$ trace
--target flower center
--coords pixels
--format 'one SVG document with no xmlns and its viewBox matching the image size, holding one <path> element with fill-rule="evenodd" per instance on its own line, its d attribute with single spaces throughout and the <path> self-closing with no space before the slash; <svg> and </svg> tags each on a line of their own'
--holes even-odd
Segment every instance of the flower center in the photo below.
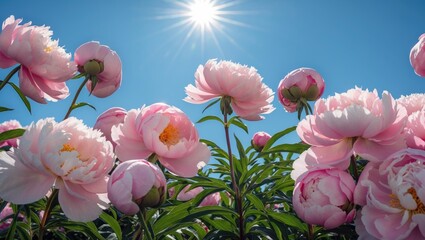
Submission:
<svg viewBox="0 0 425 240">
<path fill-rule="evenodd" d="M 412 187 L 407 190 L 406 194 L 410 194 L 416 203 L 417 205 L 416 209 L 410 210 L 408 210 L 410 214 L 410 216 L 417 214 L 425 214 L 425 206 L 424 204 L 418 196 L 415 189 Z M 390 194 L 391 199 L 389 203 L 390 206 L 396 208 L 403 209 L 407 210 L 401 204 L 399 200 L 395 194 Z"/>
<path fill-rule="evenodd" d="M 64 152 L 70 152 L 76 150 L 74 147 L 69 144 L 64 144 L 62 149 L 59 151 Z"/>
<path fill-rule="evenodd" d="M 177 144 L 179 141 L 179 132 L 177 128 L 170 124 L 167 125 L 167 126 L 160 135 L 159 138 L 160 141 L 166 145 L 169 146 Z"/>
</svg>

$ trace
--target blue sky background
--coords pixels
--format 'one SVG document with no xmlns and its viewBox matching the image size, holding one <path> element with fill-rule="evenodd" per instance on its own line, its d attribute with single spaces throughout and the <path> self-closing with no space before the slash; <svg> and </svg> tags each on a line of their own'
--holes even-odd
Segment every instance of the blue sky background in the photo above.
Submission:
<svg viewBox="0 0 425 240">
<path fill-rule="evenodd" d="M 78 99 L 96 106 L 97 111 L 87 108 L 76 109 L 72 115 L 82 119 L 88 126 L 93 126 L 98 115 L 110 107 L 119 106 L 128 110 L 157 102 L 164 102 L 182 109 L 195 122 L 203 116 L 218 114 L 218 105 L 202 114 L 205 105 L 192 105 L 181 100 L 185 97 L 184 86 L 194 82 L 193 75 L 199 64 L 203 64 L 209 59 L 229 60 L 257 68 L 265 83 L 276 92 L 280 80 L 293 69 L 301 67 L 315 68 L 325 78 L 326 88 L 323 97 L 345 91 L 356 86 L 381 91 L 388 90 L 396 98 L 407 94 L 425 92 L 425 80 L 415 74 L 409 62 L 409 52 L 421 34 L 425 32 L 425 0 L 394 1 L 380 0 L 371 1 L 365 0 L 348 1 L 344 0 L 243 0 L 239 1 L 217 0 L 217 4 L 233 3 L 223 10 L 233 13 L 223 16 L 239 24 L 223 23 L 221 31 L 213 31 L 218 45 L 207 32 L 202 43 L 200 31 L 196 30 L 187 38 L 191 25 L 172 26 L 186 18 L 169 18 L 170 14 L 184 10 L 176 1 L 154 0 L 124 1 L 85 1 L 81 0 L 67 1 L 55 1 L 51 0 L 35 1 L 23 0 L 19 1 L 1 0 L 0 5 L 0 21 L 11 15 L 33 24 L 50 26 L 54 33 L 53 37 L 72 54 L 83 43 L 94 40 L 109 46 L 119 54 L 123 65 L 123 80 L 121 88 L 113 95 L 103 100 L 89 95 L 85 90 Z M 55 117 L 58 121 L 62 119 L 82 79 L 69 81 L 71 96 L 62 101 L 41 105 L 31 101 L 33 110 L 30 115 L 10 87 L 5 87 L 0 93 L 0 106 L 14 108 L 14 111 L 0 113 L 0 122 L 16 118 L 23 126 L 44 117 Z M 247 144 L 253 133 L 262 130 L 272 134 L 298 123 L 296 114 L 286 113 L 276 97 L 273 103 L 277 109 L 262 121 L 248 123 L 250 130 L 249 135 L 235 128 L 236 134 Z M 201 138 L 224 142 L 224 132 L 216 122 L 197 124 Z M 4 78 L 11 69 L 0 70 L 0 79 Z M 11 81 L 18 84 L 17 75 Z M 296 141 L 296 135 L 288 141 Z"/>
</svg>

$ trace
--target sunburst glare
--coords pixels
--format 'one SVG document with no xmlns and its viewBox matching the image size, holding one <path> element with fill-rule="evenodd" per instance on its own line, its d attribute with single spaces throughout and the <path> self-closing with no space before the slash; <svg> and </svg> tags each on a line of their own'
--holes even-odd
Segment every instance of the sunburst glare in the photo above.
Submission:
<svg viewBox="0 0 425 240">
<path fill-rule="evenodd" d="M 219 36 L 224 38 L 237 47 L 238 47 L 233 37 L 229 34 L 230 30 L 230 26 L 247 27 L 249 26 L 231 18 L 237 15 L 245 14 L 247 12 L 231 9 L 236 5 L 240 3 L 240 1 L 230 0 L 186 0 L 184 1 L 171 1 L 172 5 L 173 3 L 175 8 L 163 10 L 158 19 L 171 19 L 178 20 L 163 30 L 166 31 L 174 29 L 179 30 L 174 34 L 183 34 L 184 37 L 181 43 L 179 43 L 179 49 L 174 53 L 177 55 L 187 43 L 192 38 L 200 39 L 200 46 L 203 52 L 206 41 L 213 41 L 221 54 L 223 54 L 220 43 Z M 192 42 L 192 46 L 197 44 Z M 171 38 L 174 40 L 177 38 Z"/>
</svg>

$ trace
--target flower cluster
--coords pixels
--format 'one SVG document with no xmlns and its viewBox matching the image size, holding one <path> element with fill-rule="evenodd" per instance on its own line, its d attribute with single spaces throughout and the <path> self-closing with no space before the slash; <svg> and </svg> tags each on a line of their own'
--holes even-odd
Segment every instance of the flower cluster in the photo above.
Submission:
<svg viewBox="0 0 425 240">
<path fill-rule="evenodd" d="M 227 151 L 214 142 L 201 138 L 195 125 L 181 109 L 165 103 L 155 103 L 128 110 L 118 107 L 112 107 L 99 115 L 93 127 L 86 126 L 82 120 L 69 116 L 74 109 L 91 104 L 76 102 L 84 86 L 90 94 L 100 98 L 108 97 L 119 89 L 122 79 L 121 60 L 115 51 L 95 41 L 84 43 L 74 52 L 74 59 L 53 39 L 49 27 L 32 25 L 12 16 L 4 20 L 0 37 L 0 68 L 9 68 L 18 64 L 0 84 L 0 91 L 18 72 L 19 86 L 18 93 L 25 101 L 27 97 L 38 103 L 61 100 L 70 95 L 66 82 L 70 79 L 84 78 L 63 120 L 44 118 L 23 127 L 16 119 L 0 123 L 0 237 L 50 237 L 87 237 L 105 239 L 104 232 L 115 231 L 106 238 L 162 239 L 284 239 L 283 234 L 290 234 L 292 238 L 334 237 L 332 230 L 344 224 L 354 231 L 349 237 L 358 236 L 362 239 L 425 239 L 425 94 L 413 94 L 396 99 L 386 90 L 382 94 L 357 87 L 322 99 L 325 88 L 323 77 L 314 69 L 304 67 L 293 70 L 282 79 L 277 87 L 278 99 L 287 112 L 298 112 L 299 124 L 272 135 L 261 131 L 254 133 L 247 149 L 235 134 L 236 145 L 230 141 L 229 127 L 235 126 L 249 132 L 244 121 L 260 121 L 273 110 L 274 91 L 265 84 L 255 68 L 228 61 L 209 60 L 195 71 L 195 83 L 186 86 L 184 101 L 195 104 L 210 102 L 206 109 L 218 102 L 222 117 L 206 116 L 199 123 L 212 120 L 220 123 L 224 129 Z M 410 52 L 410 61 L 417 75 L 425 77 L 425 38 L 423 34 Z M 293 144 L 277 142 L 289 132 L 296 132 L 301 141 Z M 105 228 L 98 218 L 111 226 Z M 84 235 L 72 235 L 81 229 Z M 1 106 L 2 112 L 13 110 Z M 308 101 L 316 101 L 312 109 Z M 237 153 L 231 151 L 234 144 L 237 148 Z M 206 168 L 212 157 L 215 161 Z M 124 238 L 121 229 L 128 231 Z M 301 119 L 303 110 L 307 114 Z"/>
</svg>

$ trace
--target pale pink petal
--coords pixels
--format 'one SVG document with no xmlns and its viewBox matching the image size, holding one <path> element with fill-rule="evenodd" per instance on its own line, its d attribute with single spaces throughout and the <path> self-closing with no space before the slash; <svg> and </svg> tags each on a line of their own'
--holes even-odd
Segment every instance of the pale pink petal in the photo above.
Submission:
<svg viewBox="0 0 425 240">
<path fill-rule="evenodd" d="M 353 147 L 353 151 L 364 159 L 375 162 L 381 162 L 383 161 L 392 154 L 398 151 L 406 148 L 405 140 L 401 138 L 396 142 L 390 145 L 383 145 L 366 139 L 360 138 L 355 141 Z"/>
<path fill-rule="evenodd" d="M 0 198 L 16 204 L 25 204 L 32 203 L 44 197 L 54 184 L 55 180 L 55 176 L 41 173 L 28 168 L 20 163 L 18 159 L 14 159 L 14 155 L 9 156 L 5 151 L 0 152 Z"/>
<path fill-rule="evenodd" d="M 158 158 L 161 164 L 175 174 L 184 177 L 192 177 L 196 175 L 199 169 L 205 166 L 208 162 L 210 158 L 211 154 L 209 148 L 203 143 L 198 143 L 192 152 L 182 158 L 177 159 L 167 158 Z"/>
</svg>

